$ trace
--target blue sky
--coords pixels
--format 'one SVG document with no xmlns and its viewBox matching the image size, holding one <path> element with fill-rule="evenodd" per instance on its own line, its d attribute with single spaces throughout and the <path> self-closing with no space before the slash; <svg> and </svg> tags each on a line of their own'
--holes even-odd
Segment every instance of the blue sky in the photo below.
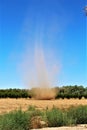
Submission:
<svg viewBox="0 0 87 130">
<path fill-rule="evenodd" d="M 55 58 L 55 62 L 59 64 L 60 71 L 59 72 L 56 76 L 56 81 L 53 86 L 74 85 L 80 85 L 87 86 L 87 81 L 86 56 L 86 42 L 87 37 L 86 32 L 86 19 L 87 19 L 84 12 L 84 6 L 86 5 L 86 1 L 84 0 L 0 0 L 0 88 L 21 88 L 25 87 L 19 71 L 20 69 L 20 65 L 23 60 L 24 56 L 26 52 L 26 50 L 29 50 L 27 58 L 28 61 L 31 55 L 33 54 L 33 50 L 35 46 L 35 42 L 41 42 L 44 50 L 46 51 L 48 56 L 48 52 L 53 53 Z M 24 70 L 21 69 L 21 71 L 26 71 Z M 27 70 L 29 69 L 28 67 Z"/>
</svg>

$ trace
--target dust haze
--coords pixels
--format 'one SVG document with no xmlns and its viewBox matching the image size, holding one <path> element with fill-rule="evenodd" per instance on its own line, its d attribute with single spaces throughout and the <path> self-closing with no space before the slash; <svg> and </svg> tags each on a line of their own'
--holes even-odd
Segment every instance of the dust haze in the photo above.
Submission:
<svg viewBox="0 0 87 130">
<path fill-rule="evenodd" d="M 35 66 L 36 70 L 37 82 L 37 88 L 32 90 L 35 90 L 33 92 L 36 99 L 53 99 L 54 98 L 56 93 L 55 93 L 54 89 L 50 88 L 52 87 L 51 79 L 51 75 L 50 77 L 49 72 L 47 68 L 45 57 L 44 52 L 42 48 L 36 47 L 35 50 Z"/>
<path fill-rule="evenodd" d="M 54 88 L 53 89 L 54 85 L 54 78 L 58 71 L 59 70 L 55 69 L 54 59 L 51 58 L 52 57 L 47 55 L 49 54 L 45 52 L 41 44 L 35 44 L 34 48 L 31 49 L 33 50 L 27 50 L 25 55 L 24 56 L 22 67 L 22 76 L 24 83 L 25 86 L 29 89 L 31 88 L 33 94 L 33 98 L 38 99 L 44 99 L 42 100 L 49 99 L 54 99 L 56 94 L 56 92 Z M 49 56 L 50 58 L 48 58 Z"/>
<path fill-rule="evenodd" d="M 62 8 L 58 8 L 61 12 L 63 16 L 63 17 L 52 12 L 56 11 L 53 7 L 49 9 L 47 5 L 48 12 L 44 12 L 46 8 L 45 5 L 43 9 L 43 3 L 42 5 L 41 3 L 42 11 L 37 11 L 35 7 L 28 11 L 28 15 L 25 21 L 24 27 L 25 33 L 23 33 L 22 37 L 27 40 L 24 40 L 24 47 L 27 46 L 24 51 L 24 54 L 22 60 L 21 73 L 22 81 L 24 82 L 24 86 L 28 89 L 31 89 L 33 92 L 34 98 L 39 99 L 52 99 L 55 97 L 56 93 L 56 92 L 54 89 L 55 84 L 59 82 L 58 80 L 59 72 L 61 67 L 60 62 L 59 55 L 61 52 L 60 48 L 62 33 L 66 25 L 63 19 L 66 17 L 65 12 L 60 9 Z M 33 17 L 33 13 L 29 13 L 34 11 L 35 12 Z M 47 16 L 45 18 L 45 13 L 46 13 Z M 56 42 L 56 37 L 57 39 L 57 43 Z M 56 58 L 55 56 L 57 56 L 57 60 Z M 58 45 L 57 46 L 56 48 L 56 44 Z M 50 14 L 50 18 L 49 16 Z"/>
</svg>

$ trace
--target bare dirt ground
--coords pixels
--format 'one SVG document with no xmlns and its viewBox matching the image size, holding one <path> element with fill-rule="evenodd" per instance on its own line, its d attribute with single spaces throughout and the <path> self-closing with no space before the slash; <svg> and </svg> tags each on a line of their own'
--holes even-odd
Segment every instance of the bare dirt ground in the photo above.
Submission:
<svg viewBox="0 0 87 130">
<path fill-rule="evenodd" d="M 50 128 L 46 128 L 38 129 L 36 130 L 87 130 L 87 125 L 85 124 L 86 125 L 81 125 L 70 127 L 63 127 L 65 126 L 61 127 L 57 127 L 53 128 L 55 127 Z M 35 130 L 34 128 L 33 130 Z"/>
<path fill-rule="evenodd" d="M 72 106 L 83 105 L 87 105 L 87 99 L 79 99 L 81 100 L 77 99 L 64 99 L 50 100 L 41 100 L 27 99 L 22 99 L 24 98 L 20 99 L 12 99 L 8 98 L 6 99 L 0 99 L 0 114 L 3 113 L 4 113 L 15 110 L 21 108 L 23 110 L 27 110 L 30 105 L 36 106 L 38 109 L 45 109 L 47 106 L 49 109 L 52 108 L 54 106 L 58 108 L 64 109 L 69 107 Z"/>
</svg>

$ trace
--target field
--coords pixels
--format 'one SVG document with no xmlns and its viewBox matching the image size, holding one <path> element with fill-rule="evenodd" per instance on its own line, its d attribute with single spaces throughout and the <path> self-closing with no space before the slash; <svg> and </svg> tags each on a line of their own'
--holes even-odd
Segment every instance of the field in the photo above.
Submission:
<svg viewBox="0 0 87 130">
<path fill-rule="evenodd" d="M 83 105 L 87 105 L 87 99 L 79 99 L 81 100 L 77 99 L 64 99 L 50 100 L 41 100 L 27 99 L 29 98 L 25 99 L 24 98 L 18 99 L 12 99 L 8 98 L 4 99 L 5 98 L 1 99 L 0 100 L 0 114 L 15 110 L 16 109 L 17 109 L 21 108 L 23 110 L 27 110 L 30 105 L 36 106 L 38 109 L 44 109 L 48 107 L 49 109 L 53 107 L 54 106 L 58 108 L 65 109 L 70 107 L 71 106 Z"/>
<path fill-rule="evenodd" d="M 87 105 L 87 99 L 81 98 L 83 99 L 65 99 L 47 100 L 38 100 L 26 98 L 27 99 L 21 98 L 17 98 L 19 99 L 13 98 L 15 99 L 9 98 L 4 98 L 0 99 L 0 130 L 12 129 L 13 127 L 13 130 L 19 130 L 19 129 L 23 130 L 27 130 L 31 129 L 35 130 L 36 128 L 42 128 L 42 129 L 41 130 L 82 130 L 82 129 L 85 130 L 87 129 L 87 106 L 81 106 L 78 105 Z M 17 111 L 7 114 L 3 114 L 17 109 L 21 109 Z M 43 129 L 41 123 L 41 121 L 45 123 L 47 124 L 45 125 Z M 59 110 L 62 109 L 66 109 L 68 108 L 71 107 L 71 109 L 68 109 L 68 111 Z M 56 109 L 55 107 L 60 108 L 60 109 Z M 75 106 L 79 106 L 76 109 Z M 36 107 L 31 107 L 31 106 L 35 106 Z M 53 109 L 50 108 L 54 107 Z M 73 109 L 73 106 L 74 107 L 75 109 Z M 24 110 L 26 112 L 23 112 Z M 41 129 L 37 129 L 38 130 L 39 130 Z M 21 111 L 22 109 L 23 111 Z M 38 109 L 40 110 L 37 110 Z M 44 110 L 45 109 L 47 110 Z M 45 111 L 42 111 L 43 110 Z"/>
</svg>

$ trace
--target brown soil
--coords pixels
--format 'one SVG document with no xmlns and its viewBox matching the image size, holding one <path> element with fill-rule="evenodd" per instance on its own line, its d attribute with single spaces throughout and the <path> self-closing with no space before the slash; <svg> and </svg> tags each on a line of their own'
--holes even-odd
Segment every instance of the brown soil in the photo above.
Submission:
<svg viewBox="0 0 87 130">
<path fill-rule="evenodd" d="M 21 108 L 23 110 L 27 110 L 27 108 L 31 105 L 35 106 L 39 109 L 44 109 L 48 107 L 49 109 L 53 107 L 54 106 L 58 108 L 65 109 L 65 108 L 69 108 L 71 106 L 83 105 L 87 105 L 87 99 L 80 99 L 82 100 L 76 99 L 64 99 L 50 100 L 41 100 L 27 99 L 22 99 L 24 98 L 20 99 L 13 99 L 7 98 L 9 99 L 0 99 L 0 114 L 3 113 L 4 113 L 14 110 Z"/>
</svg>

